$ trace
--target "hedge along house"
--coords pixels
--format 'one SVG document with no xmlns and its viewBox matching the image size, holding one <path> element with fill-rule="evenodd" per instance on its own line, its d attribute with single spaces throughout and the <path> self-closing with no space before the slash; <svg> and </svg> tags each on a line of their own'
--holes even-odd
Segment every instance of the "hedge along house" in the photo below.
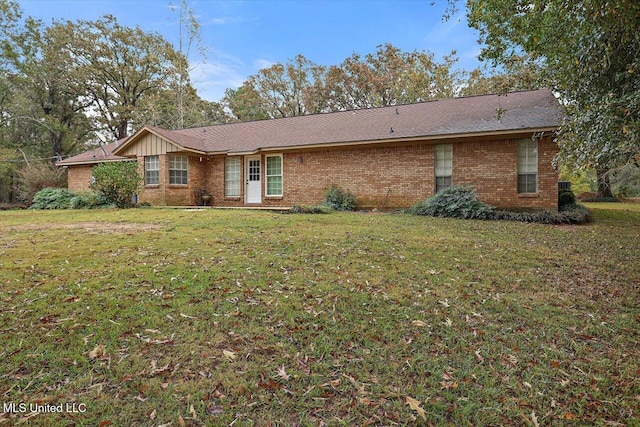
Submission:
<svg viewBox="0 0 640 427">
<path fill-rule="evenodd" d="M 561 106 L 550 91 L 538 90 L 450 99 L 404 105 L 176 130 L 145 126 L 128 138 L 62 161 L 58 165 L 67 167 L 69 188 L 73 190 L 87 189 L 90 183 L 92 166 L 103 161 L 137 161 L 145 183 L 137 201 L 158 205 L 197 205 L 205 203 L 214 206 L 243 207 L 280 207 L 318 204 L 323 201 L 325 190 L 334 184 L 355 194 L 359 208 L 392 208 L 407 207 L 432 195 L 441 189 L 458 184 L 473 186 L 484 202 L 503 208 L 528 209 L 557 209 L 557 193 L 558 175 L 552 163 L 558 149 L 553 139 L 561 118 Z"/>
</svg>

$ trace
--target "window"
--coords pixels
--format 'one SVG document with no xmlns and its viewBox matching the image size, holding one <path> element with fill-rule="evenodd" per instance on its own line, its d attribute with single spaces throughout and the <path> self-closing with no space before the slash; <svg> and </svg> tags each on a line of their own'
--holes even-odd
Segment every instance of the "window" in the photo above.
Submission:
<svg viewBox="0 0 640 427">
<path fill-rule="evenodd" d="M 452 187 L 452 144 L 435 145 L 435 191 L 438 192 L 444 189 Z"/>
<path fill-rule="evenodd" d="M 145 182 L 144 180 L 145 185 L 159 185 L 159 156 L 155 156 L 146 156 L 145 159 Z"/>
<path fill-rule="evenodd" d="M 169 156 L 169 184 L 184 185 L 188 184 L 188 156 Z"/>
<path fill-rule="evenodd" d="M 518 193 L 537 193 L 538 155 L 537 141 L 529 139 L 518 141 L 518 182 L 517 180 Z"/>
<path fill-rule="evenodd" d="M 240 197 L 241 185 L 241 159 L 238 157 L 229 157 L 225 159 L 225 197 Z"/>
<path fill-rule="evenodd" d="M 282 159 L 282 155 L 276 155 L 272 156 L 266 156 L 266 196 L 282 196 L 283 192 Z"/>
</svg>

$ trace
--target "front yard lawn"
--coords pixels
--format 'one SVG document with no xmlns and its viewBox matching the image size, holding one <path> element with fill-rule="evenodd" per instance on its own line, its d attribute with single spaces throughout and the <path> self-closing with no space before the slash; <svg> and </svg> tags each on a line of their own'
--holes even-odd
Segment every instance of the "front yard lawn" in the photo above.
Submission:
<svg viewBox="0 0 640 427">
<path fill-rule="evenodd" d="M 328 215 L 302 215 L 236 210 L 181 210 L 151 209 L 84 211 L 0 211 L 0 424 L 121 426 L 126 425 L 532 425 L 636 425 L 640 423 L 640 211 L 594 207 L 594 223 L 577 226 L 555 226 L 494 221 L 466 221 L 393 214 L 336 213 Z"/>
</svg>

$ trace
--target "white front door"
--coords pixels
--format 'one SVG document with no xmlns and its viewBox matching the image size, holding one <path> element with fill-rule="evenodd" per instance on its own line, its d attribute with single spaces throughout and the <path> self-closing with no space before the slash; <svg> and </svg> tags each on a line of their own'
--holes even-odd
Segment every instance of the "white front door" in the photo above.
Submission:
<svg viewBox="0 0 640 427">
<path fill-rule="evenodd" d="M 252 156 L 250 157 L 246 157 L 245 172 L 246 181 L 245 202 L 248 203 L 262 203 L 261 188 L 261 156 Z"/>
</svg>

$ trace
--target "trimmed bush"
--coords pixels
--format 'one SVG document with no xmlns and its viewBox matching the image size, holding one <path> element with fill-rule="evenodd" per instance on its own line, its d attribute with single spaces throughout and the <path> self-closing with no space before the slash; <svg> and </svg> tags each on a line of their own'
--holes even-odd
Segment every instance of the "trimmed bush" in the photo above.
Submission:
<svg viewBox="0 0 640 427">
<path fill-rule="evenodd" d="M 342 189 L 334 184 L 325 191 L 325 200 L 322 204 L 334 210 L 343 211 L 352 211 L 356 209 L 356 196 L 350 192 Z"/>
<path fill-rule="evenodd" d="M 439 192 L 425 201 L 417 204 L 407 211 L 412 214 L 419 215 L 468 219 L 502 220 L 549 224 L 577 224 L 591 221 L 590 211 L 586 207 L 570 203 L 566 204 L 560 208 L 558 212 L 547 211 L 533 212 L 528 211 L 516 212 L 505 210 L 499 210 L 478 200 L 476 193 L 472 188 L 461 186 L 456 186 Z"/>
<path fill-rule="evenodd" d="M 115 206 L 108 201 L 104 195 L 100 193 L 88 192 L 76 192 L 70 202 L 70 209 L 88 209 L 107 208 L 111 208 Z"/>
<path fill-rule="evenodd" d="M 439 192 L 425 201 L 417 204 L 409 209 L 409 213 L 416 215 L 470 219 L 490 219 L 493 212 L 493 207 L 485 204 L 477 199 L 477 195 L 475 190 L 469 187 L 458 185 Z"/>
<path fill-rule="evenodd" d="M 332 209 L 327 206 L 322 205 L 306 206 L 300 206 L 296 205 L 291 207 L 288 213 L 301 214 L 326 214 L 331 213 Z"/>
<path fill-rule="evenodd" d="M 114 207 L 102 194 L 87 192 L 72 192 L 65 188 L 44 188 L 34 195 L 33 203 L 29 209 L 89 209 Z"/>
<path fill-rule="evenodd" d="M 104 195 L 107 200 L 119 208 L 127 208 L 133 206 L 132 196 L 138 192 L 144 180 L 138 171 L 138 166 L 136 162 L 124 161 L 121 162 L 107 162 L 96 165 L 93 169 L 93 176 L 95 180 L 90 186 L 92 190 Z"/>
<path fill-rule="evenodd" d="M 65 188 L 44 188 L 36 193 L 33 198 L 33 202 L 30 209 L 70 209 L 71 200 L 74 196 L 74 194 Z"/>
<path fill-rule="evenodd" d="M 576 203 L 576 199 L 575 195 L 571 189 L 564 189 L 559 191 L 558 196 L 558 206 L 560 210 L 563 206 L 571 205 L 573 205 Z"/>
</svg>

